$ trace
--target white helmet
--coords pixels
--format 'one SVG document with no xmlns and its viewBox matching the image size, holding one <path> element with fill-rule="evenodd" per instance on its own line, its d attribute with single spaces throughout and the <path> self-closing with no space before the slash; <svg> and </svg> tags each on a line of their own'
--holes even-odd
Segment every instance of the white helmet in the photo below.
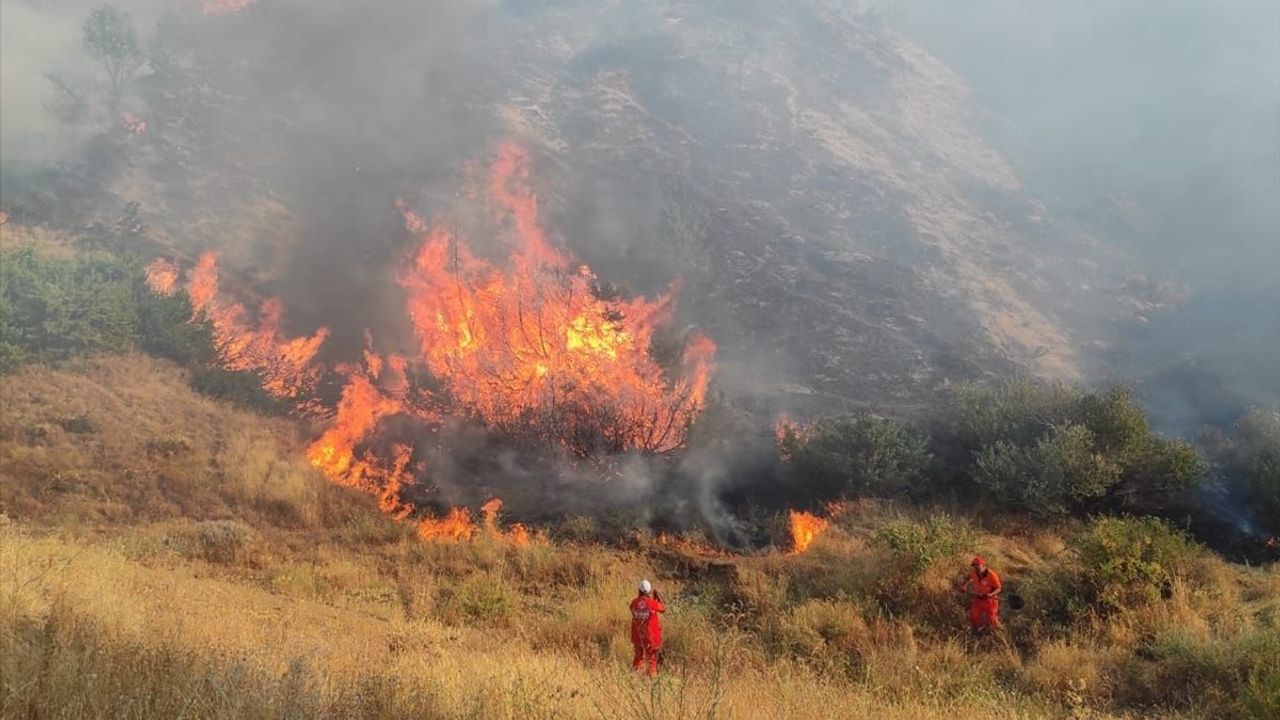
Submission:
<svg viewBox="0 0 1280 720">
<path fill-rule="evenodd" d="M 650 593 L 652 589 L 652 585 L 646 578 L 640 581 L 638 588 L 640 592 L 644 594 Z"/>
</svg>

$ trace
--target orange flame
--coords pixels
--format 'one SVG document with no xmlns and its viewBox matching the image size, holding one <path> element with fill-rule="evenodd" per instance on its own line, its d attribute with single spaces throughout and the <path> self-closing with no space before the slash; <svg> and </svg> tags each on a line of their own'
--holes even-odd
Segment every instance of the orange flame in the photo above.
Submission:
<svg viewBox="0 0 1280 720">
<path fill-rule="evenodd" d="M 502 505 L 502 500 L 495 497 L 485 503 L 481 506 L 481 510 L 484 517 L 484 523 L 486 530 L 492 533 L 497 533 L 497 521 L 499 512 Z"/>
<path fill-rule="evenodd" d="M 121 111 L 121 121 L 122 125 L 126 131 L 132 134 L 140 135 L 146 132 L 147 128 L 147 122 L 138 118 L 128 111 Z"/>
<path fill-rule="evenodd" d="M 489 189 L 494 203 L 514 218 L 515 241 L 505 273 L 473 255 L 467 246 L 442 228 L 433 228 L 399 202 L 407 228 L 425 237 L 399 281 L 409 291 L 409 312 L 419 339 L 424 360 L 462 412 L 524 437 L 531 432 L 579 455 L 630 450 L 670 453 L 685 444 L 687 427 L 702 410 L 715 347 L 711 339 L 695 334 L 686 347 L 681 377 L 670 381 L 648 351 L 654 331 L 671 319 L 672 302 L 670 294 L 653 299 L 604 299 L 597 292 L 596 279 L 588 267 L 571 268 L 567 255 L 551 246 L 537 223 L 537 199 L 528 188 L 528 155 L 521 147 L 504 144 L 491 170 Z"/>
<path fill-rule="evenodd" d="M 145 279 L 152 292 L 159 295 L 169 297 L 176 293 L 179 270 L 173 263 L 161 258 L 157 258 L 148 265 L 145 272 Z"/>
<path fill-rule="evenodd" d="M 792 543 L 790 554 L 800 554 L 807 551 L 815 539 L 829 527 L 829 521 L 806 512 L 791 510 L 789 514 Z"/>
<path fill-rule="evenodd" d="M 470 511 L 466 508 L 453 508 L 442 518 L 425 518 L 418 522 L 417 533 L 419 537 L 425 540 L 441 540 L 459 542 L 471 539 L 476 530 Z"/>
<path fill-rule="evenodd" d="M 232 370 L 253 370 L 261 375 L 264 389 L 276 397 L 297 398 L 313 388 L 318 381 L 322 369 L 312 362 L 328 335 L 329 329 L 321 327 L 312 336 L 287 339 L 281 336 L 279 328 L 283 313 L 283 303 L 277 298 L 269 298 L 261 304 L 257 328 L 248 325 L 244 306 L 219 294 L 216 256 L 208 251 L 201 256 L 190 277 L 188 290 L 194 310 L 212 322 L 215 343 L 224 366 Z"/>
<path fill-rule="evenodd" d="M 531 539 L 529 531 L 523 523 L 513 523 L 508 532 L 508 537 L 516 546 L 526 547 L 531 544 Z"/>
<path fill-rule="evenodd" d="M 812 438 L 815 432 L 815 427 L 811 424 L 802 424 L 786 413 L 781 413 L 775 422 L 774 433 L 781 459 L 785 461 L 790 459 L 794 442 L 802 446 L 808 443 Z"/>
<path fill-rule="evenodd" d="M 374 442 L 385 419 L 405 414 L 438 427 L 445 414 L 476 419 L 519 436 L 552 442 L 582 456 L 626 450 L 666 453 L 684 446 L 689 426 L 703 408 L 716 347 L 709 337 L 694 333 L 687 340 L 680 366 L 669 375 L 649 353 L 653 334 L 672 318 L 672 292 L 651 300 L 603 298 L 588 266 L 572 266 L 569 254 L 550 245 L 537 220 L 537 199 L 529 187 L 529 156 L 521 146 L 504 144 L 491 167 L 488 188 L 493 203 L 513 220 L 514 241 L 505 272 L 478 258 L 454 236 L 425 222 L 402 202 L 396 203 L 410 232 L 421 237 L 421 244 L 399 273 L 425 366 L 442 391 L 411 390 L 408 358 L 396 355 L 378 356 L 367 331 L 363 366 L 336 367 L 347 378 L 329 425 L 305 452 L 310 463 L 335 483 L 373 493 L 383 511 L 403 520 L 415 509 L 401 494 L 423 471 L 410 444 L 393 445 L 389 457 L 380 457 Z M 220 293 L 216 255 L 205 252 L 191 271 L 186 285 L 196 317 L 210 320 L 221 362 L 230 369 L 257 371 L 266 390 L 310 410 L 308 397 L 324 370 L 315 357 L 329 330 L 320 327 L 313 336 L 289 339 L 280 334 L 284 305 L 274 297 L 261 303 L 256 325 L 249 324 L 244 306 Z M 418 520 L 417 533 L 423 539 L 467 540 L 476 534 L 470 509 L 456 507 L 444 516 Z M 498 528 L 501 500 L 494 498 L 482 507 L 485 529 L 522 546 L 536 539 L 523 524 L 513 524 L 505 535 Z M 167 294 L 177 285 L 178 269 L 160 258 L 148 266 L 147 279 L 154 292 Z M 247 2 L 206 4 L 242 9 Z"/>
</svg>

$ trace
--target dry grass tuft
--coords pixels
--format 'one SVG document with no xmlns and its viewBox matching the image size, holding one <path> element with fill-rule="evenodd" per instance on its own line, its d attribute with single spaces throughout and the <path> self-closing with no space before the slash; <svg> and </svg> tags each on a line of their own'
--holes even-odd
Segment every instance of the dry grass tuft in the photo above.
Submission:
<svg viewBox="0 0 1280 720">
<path fill-rule="evenodd" d="M 14 517 L 90 525 L 120 525 L 176 518 L 217 520 L 235 517 L 257 524 L 285 527 L 313 527 L 351 513 L 352 496 L 328 484 L 302 460 L 302 439 L 294 422 L 266 418 L 210 400 L 188 389 L 179 367 L 141 355 L 86 360 L 64 371 L 31 366 L 0 378 L 0 394 L 6 401 L 0 420 L 0 509 Z"/>
</svg>

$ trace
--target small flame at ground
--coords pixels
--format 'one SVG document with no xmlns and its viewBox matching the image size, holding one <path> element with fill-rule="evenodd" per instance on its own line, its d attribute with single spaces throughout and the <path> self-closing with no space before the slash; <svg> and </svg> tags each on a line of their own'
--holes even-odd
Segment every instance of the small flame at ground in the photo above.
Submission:
<svg viewBox="0 0 1280 720">
<path fill-rule="evenodd" d="M 791 510 L 789 514 L 792 545 L 791 554 L 800 554 L 806 552 L 817 537 L 821 535 L 829 527 L 829 521 L 807 512 Z"/>
<path fill-rule="evenodd" d="M 457 542 L 470 540 L 475 533 L 476 529 L 469 508 L 453 508 L 442 518 L 425 518 L 419 521 L 417 527 L 417 535 L 424 540 L 443 540 Z"/>
<path fill-rule="evenodd" d="M 513 523 L 508 532 L 508 537 L 512 542 L 518 546 L 525 547 L 531 545 L 531 539 L 529 531 L 523 523 Z"/>
</svg>

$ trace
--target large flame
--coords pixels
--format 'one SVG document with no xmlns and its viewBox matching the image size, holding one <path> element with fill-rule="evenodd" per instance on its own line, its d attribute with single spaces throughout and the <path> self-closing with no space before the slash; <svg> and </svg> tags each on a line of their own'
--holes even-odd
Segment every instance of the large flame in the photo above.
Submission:
<svg viewBox="0 0 1280 720">
<path fill-rule="evenodd" d="M 319 328 L 314 335 L 289 339 L 282 336 L 279 330 L 284 308 L 279 298 L 269 298 L 261 304 L 256 327 L 250 326 L 244 306 L 219 293 L 217 261 L 214 252 L 202 254 L 191 274 L 188 290 L 194 310 L 211 321 L 217 350 L 224 365 L 231 370 L 251 370 L 260 374 L 264 389 L 276 397 L 298 399 L 314 388 L 323 370 L 313 360 L 329 333 L 327 328 Z"/>
<path fill-rule="evenodd" d="M 816 538 L 824 532 L 829 526 L 829 521 L 807 512 L 792 510 L 789 511 L 790 531 L 792 539 L 791 554 L 801 554 L 808 550 Z"/>
<path fill-rule="evenodd" d="M 488 192 L 495 207 L 512 220 L 513 242 L 505 271 L 475 256 L 459 238 L 429 224 L 399 201 L 406 227 L 421 240 L 398 276 L 408 295 L 407 307 L 422 353 L 420 360 L 375 353 L 367 332 L 363 364 L 335 367 L 346 379 L 336 407 L 315 412 L 331 422 L 307 450 L 308 461 L 335 483 L 375 494 L 383 511 L 405 519 L 416 509 L 402 492 L 427 470 L 411 445 L 377 442 L 385 420 L 406 415 L 428 428 L 439 427 L 445 416 L 476 420 L 516 438 L 546 443 L 582 456 L 629 450 L 666 453 L 684 446 L 688 427 L 702 410 L 716 345 L 696 332 L 687 339 L 680 366 L 669 375 L 648 352 L 655 332 L 672 318 L 671 293 L 651 300 L 603 297 L 589 268 L 572 264 L 568 253 L 551 245 L 537 222 L 537 200 L 529 186 L 529 157 L 521 147 L 503 144 L 489 172 Z M 186 287 L 197 317 L 210 320 L 221 362 L 230 369 L 257 371 L 268 391 L 312 411 L 310 396 L 325 369 L 315 358 L 329 331 L 321 327 L 314 335 L 289 339 L 279 333 L 284 306 L 274 297 L 263 302 L 253 325 L 244 306 L 220 292 L 216 255 L 206 252 L 190 272 Z M 418 519 L 417 534 L 424 539 L 461 541 L 475 537 L 477 530 L 469 508 L 455 508 L 443 516 Z M 483 507 L 485 531 L 521 545 L 531 542 L 530 530 L 516 522 L 504 533 L 497 527 L 501 501 L 495 498 Z M 172 294 L 179 276 L 176 266 L 160 258 L 147 267 L 147 281 L 156 293 Z M 409 362 L 421 363 L 434 379 L 439 391 L 410 390 Z"/>
<path fill-rule="evenodd" d="M 702 408 L 715 343 L 695 334 L 685 350 L 680 377 L 670 380 L 648 352 L 654 331 L 671 319 L 671 296 L 625 300 L 601 297 L 589 267 L 571 265 L 567 254 L 550 246 L 537 223 L 537 199 L 527 187 L 527 154 L 518 146 L 504 145 L 492 167 L 489 186 L 492 201 L 514 219 L 513 245 L 505 272 L 475 256 L 462 241 L 440 227 L 432 228 L 401 203 L 408 228 L 423 235 L 422 244 L 399 279 L 409 294 L 408 306 L 427 367 L 442 383 L 459 410 L 519 436 L 553 442 L 581 456 L 626 450 L 670 452 L 684 445 L 687 428 Z"/>
</svg>

